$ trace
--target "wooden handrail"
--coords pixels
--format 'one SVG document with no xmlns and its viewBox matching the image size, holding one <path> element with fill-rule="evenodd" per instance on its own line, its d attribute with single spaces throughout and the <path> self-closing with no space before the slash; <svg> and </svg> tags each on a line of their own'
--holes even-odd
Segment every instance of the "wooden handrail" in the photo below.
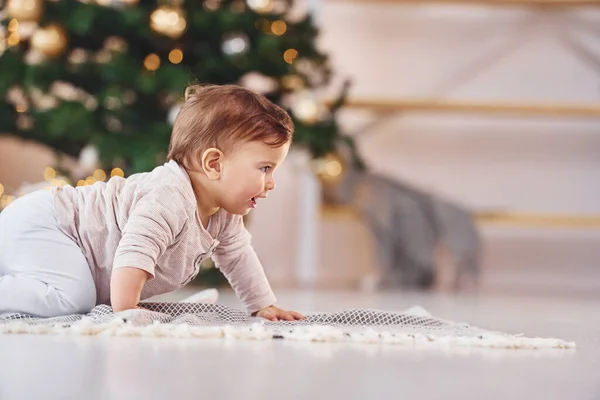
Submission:
<svg viewBox="0 0 600 400">
<path fill-rule="evenodd" d="M 551 214 L 515 213 L 508 212 L 490 213 L 480 212 L 475 214 L 475 220 L 478 224 L 485 225 L 509 225 L 525 227 L 545 227 L 568 228 L 600 228 L 600 215 L 583 215 Z"/>
<path fill-rule="evenodd" d="M 580 104 L 556 103 L 537 103 L 533 102 L 519 103 L 484 102 L 449 100 L 421 99 L 358 99 L 349 99 L 345 102 L 344 107 L 351 108 L 364 108 L 379 111 L 388 111 L 435 112 L 468 113 L 473 114 L 508 114 L 528 116 L 555 116 L 600 118 L 600 103 L 584 103 Z"/>
<path fill-rule="evenodd" d="M 474 212 L 474 221 L 480 226 L 491 225 L 500 225 L 522 227 L 570 228 L 595 228 L 600 229 L 600 215 L 547 214 L 535 213 L 499 212 Z M 358 212 L 354 207 L 345 205 L 337 206 L 329 206 L 325 205 L 321 207 L 321 216 L 325 218 L 340 219 L 357 219 L 360 217 Z"/>
<path fill-rule="evenodd" d="M 600 6 L 600 0 L 329 0 L 330 2 L 345 3 L 385 4 L 396 5 L 415 5 L 432 4 L 449 5 L 454 4 L 490 6 L 531 6 L 554 7 L 570 7 L 593 6 Z"/>
</svg>

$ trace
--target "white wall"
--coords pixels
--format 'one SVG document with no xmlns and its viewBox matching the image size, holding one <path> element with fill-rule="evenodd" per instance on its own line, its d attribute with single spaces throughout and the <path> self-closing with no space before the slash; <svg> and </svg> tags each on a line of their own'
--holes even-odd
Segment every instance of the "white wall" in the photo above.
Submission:
<svg viewBox="0 0 600 400">
<path fill-rule="evenodd" d="M 322 47 L 332 53 L 332 61 L 339 77 L 352 77 L 351 98 L 437 98 L 476 101 L 570 103 L 600 104 L 600 13 L 595 9 L 548 12 L 517 8 L 466 6 L 421 6 L 373 4 L 349 1 L 321 2 Z M 345 112 L 343 121 L 348 130 L 356 130 L 356 126 L 380 118 L 379 125 L 362 132 L 358 137 L 362 151 L 373 169 L 405 180 L 476 208 L 508 208 L 521 211 L 548 212 L 600 213 L 600 119 L 534 118 L 528 117 L 407 113 L 389 118 L 351 110 Z M 590 61 L 570 41 L 586 47 L 597 60 L 595 64 Z"/>
</svg>

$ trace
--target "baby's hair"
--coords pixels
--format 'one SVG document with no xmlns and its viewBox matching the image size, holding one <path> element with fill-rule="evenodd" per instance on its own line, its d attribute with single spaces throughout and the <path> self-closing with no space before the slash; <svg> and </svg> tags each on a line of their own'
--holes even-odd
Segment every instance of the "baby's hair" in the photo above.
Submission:
<svg viewBox="0 0 600 400">
<path fill-rule="evenodd" d="M 177 162 L 186 168 L 191 169 L 190 161 L 201 156 L 204 150 L 215 147 L 226 153 L 233 150 L 236 144 L 253 141 L 260 141 L 270 146 L 278 147 L 287 143 L 292 139 L 294 125 L 288 113 L 262 95 L 237 85 L 208 85 L 192 84 L 185 89 L 185 101 L 174 123 L 169 149 L 168 158 Z"/>
</svg>

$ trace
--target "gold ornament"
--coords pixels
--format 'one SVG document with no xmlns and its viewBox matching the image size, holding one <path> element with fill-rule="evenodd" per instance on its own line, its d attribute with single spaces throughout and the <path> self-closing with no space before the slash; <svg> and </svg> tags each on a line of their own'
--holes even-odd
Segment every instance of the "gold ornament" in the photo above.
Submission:
<svg viewBox="0 0 600 400">
<path fill-rule="evenodd" d="M 67 40 L 63 30 L 59 25 L 49 25 L 45 27 L 37 29 L 32 36 L 31 43 L 32 48 L 45 55 L 50 57 L 59 55 L 66 49 Z"/>
<path fill-rule="evenodd" d="M 297 58 L 299 53 L 298 52 L 296 49 L 290 48 L 285 51 L 283 57 L 286 63 L 291 64 L 293 63 L 296 58 Z"/>
<path fill-rule="evenodd" d="M 179 7 L 167 6 L 161 6 L 152 13 L 150 17 L 150 25 L 153 30 L 174 39 L 179 38 L 184 33 L 187 24 L 183 10 Z"/>
<path fill-rule="evenodd" d="M 169 53 L 168 57 L 169 61 L 174 64 L 178 64 L 182 62 L 183 58 L 183 52 L 179 49 L 174 49 Z"/>
<path fill-rule="evenodd" d="M 6 7 L 6 15 L 10 18 L 14 18 L 20 21 L 38 21 L 41 17 L 43 6 L 43 0 L 7 0 Z"/>
</svg>

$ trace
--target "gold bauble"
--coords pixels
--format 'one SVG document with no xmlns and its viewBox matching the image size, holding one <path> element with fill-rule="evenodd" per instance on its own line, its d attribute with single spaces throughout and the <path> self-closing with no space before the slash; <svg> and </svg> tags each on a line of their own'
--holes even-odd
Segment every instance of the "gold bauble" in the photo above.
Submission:
<svg viewBox="0 0 600 400">
<path fill-rule="evenodd" d="M 179 7 L 167 6 L 162 6 L 153 11 L 150 17 L 150 25 L 153 30 L 174 39 L 179 38 L 184 32 L 187 24 L 183 10 Z"/>
<path fill-rule="evenodd" d="M 56 25 L 47 25 L 49 26 L 38 28 L 31 37 L 31 47 L 37 51 L 47 56 L 56 56 L 61 54 L 66 49 L 67 40 L 64 32 L 60 26 Z"/>
<path fill-rule="evenodd" d="M 10 18 L 14 18 L 20 21 L 38 21 L 41 16 L 43 8 L 43 0 L 7 0 L 6 7 L 6 15 Z"/>
</svg>

